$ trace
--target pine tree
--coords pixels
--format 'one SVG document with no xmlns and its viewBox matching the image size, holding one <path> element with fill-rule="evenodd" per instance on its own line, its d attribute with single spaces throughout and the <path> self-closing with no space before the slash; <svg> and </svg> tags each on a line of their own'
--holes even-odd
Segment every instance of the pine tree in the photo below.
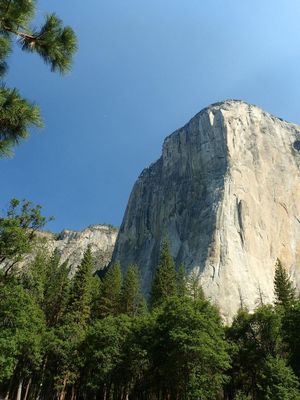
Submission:
<svg viewBox="0 0 300 400">
<path fill-rule="evenodd" d="M 68 265 L 68 260 L 61 264 L 59 252 L 55 250 L 52 255 L 47 265 L 46 278 L 47 283 L 45 287 L 44 301 L 42 306 L 45 313 L 46 319 L 48 326 L 54 326 L 58 324 L 62 319 L 67 305 L 69 293 L 70 284 L 69 275 L 70 269 Z"/>
<path fill-rule="evenodd" d="M 71 290 L 69 303 L 68 308 L 68 312 L 76 323 L 82 326 L 86 325 L 91 313 L 91 305 L 92 295 L 91 291 L 92 287 L 92 282 L 93 278 L 92 273 L 94 268 L 94 264 L 90 246 L 89 245 L 85 252 L 81 263 L 78 267 L 73 279 Z"/>
<path fill-rule="evenodd" d="M 143 300 L 142 295 L 140 289 L 140 280 L 138 267 L 135 265 L 130 265 L 127 269 L 124 279 L 121 291 L 121 296 L 120 307 L 120 311 L 130 316 L 134 316 L 138 314 L 142 311 L 143 305 Z"/>
<path fill-rule="evenodd" d="M 156 269 L 153 281 L 151 295 L 151 303 L 154 308 L 159 305 L 170 296 L 176 295 L 177 290 L 176 285 L 176 272 L 173 258 L 172 258 L 168 242 L 165 239 L 162 243 L 160 255 L 159 263 Z"/>
<path fill-rule="evenodd" d="M 270 357 L 282 356 L 286 354 L 286 347 L 283 343 L 281 333 L 282 324 L 281 315 L 272 305 L 265 305 L 255 310 L 253 314 L 244 309 L 240 309 L 231 326 L 227 328 L 227 338 L 229 346 L 231 361 L 231 368 L 228 372 L 231 377 L 228 387 L 228 393 L 232 394 L 227 398 L 234 398 L 233 393 L 243 392 L 246 394 L 251 394 L 251 399 L 263 399 L 267 398 L 259 395 L 260 390 L 259 385 L 264 373 L 266 360 Z"/>
<path fill-rule="evenodd" d="M 300 400 L 299 382 L 297 378 L 294 374 L 291 368 L 286 364 L 285 360 L 280 357 L 276 357 L 268 356 L 264 364 L 263 369 L 258 379 L 258 398 L 266 400 Z"/>
<path fill-rule="evenodd" d="M 189 276 L 188 278 L 187 285 L 188 290 L 187 290 L 190 297 L 194 300 L 200 299 L 204 299 L 205 298 L 202 286 L 201 286 L 199 273 L 198 273 L 194 270 Z"/>
<path fill-rule="evenodd" d="M 300 378 L 300 337 L 299 333 L 300 325 L 300 299 L 293 304 L 293 306 L 286 309 L 283 315 L 282 328 L 284 341 L 287 345 L 288 353 L 288 358 L 290 366 L 292 367 L 296 375 Z"/>
<path fill-rule="evenodd" d="M 0 384 L 11 378 L 11 388 L 13 385 L 22 388 L 23 381 L 28 374 L 33 374 L 38 370 L 40 361 L 43 353 L 43 340 L 45 332 L 45 326 L 43 313 L 29 293 L 24 290 L 22 286 L 12 279 L 1 288 L 0 295 L 0 360 Z M 16 398 L 10 396 L 8 398 Z"/>
<path fill-rule="evenodd" d="M 98 317 L 103 318 L 109 315 L 115 316 L 119 313 L 120 309 L 120 299 L 122 283 L 122 276 L 120 264 L 117 262 L 110 266 L 104 277 L 101 285 L 99 302 L 98 305 L 98 311 L 97 313 Z"/>
<path fill-rule="evenodd" d="M 178 269 L 176 274 L 177 290 L 177 295 L 181 297 L 186 295 L 187 293 L 187 286 L 188 278 L 186 270 L 184 264 L 181 264 Z"/>
<path fill-rule="evenodd" d="M 12 147 L 18 144 L 20 140 L 28 137 L 28 128 L 33 125 L 39 127 L 42 125 L 39 108 L 25 99 L 21 97 L 16 89 L 10 89 L 6 87 L 3 81 L 3 76 L 7 69 L 7 65 L 6 60 L 13 47 L 13 39 L 17 39 L 18 43 L 22 49 L 28 52 L 34 52 L 40 55 L 46 64 L 50 64 L 51 70 L 63 73 L 69 70 L 72 62 L 72 59 L 77 47 L 77 43 L 75 35 L 72 29 L 68 26 L 64 27 L 62 21 L 54 14 L 48 14 L 45 18 L 43 25 L 38 29 L 32 28 L 31 25 L 37 6 L 36 1 L 28 0 L 17 1 L 15 0 L 0 0 L 0 80 L 2 77 L 2 82 L 0 82 L 0 157 L 6 155 L 10 154 Z"/>
<path fill-rule="evenodd" d="M 193 301 L 190 297 L 169 297 L 158 310 L 150 352 L 154 369 L 147 374 L 152 375 L 157 395 L 153 398 L 172 399 L 197 399 L 210 400 L 219 398 L 222 384 L 226 379 L 225 372 L 229 365 L 229 357 L 226 351 L 226 346 L 222 324 L 217 309 L 204 300 Z"/>
<path fill-rule="evenodd" d="M 45 289 L 47 284 L 48 284 L 47 280 L 46 275 L 48 260 L 49 256 L 45 250 L 43 252 L 40 248 L 33 260 L 28 267 L 24 267 L 21 272 L 21 281 L 23 286 L 30 294 L 35 300 L 37 304 L 41 307 L 44 301 Z"/>
<path fill-rule="evenodd" d="M 279 259 L 277 259 L 275 267 L 274 287 L 276 302 L 276 304 L 284 307 L 288 307 L 290 305 L 295 301 L 295 290 L 291 282 L 287 273 Z"/>
</svg>

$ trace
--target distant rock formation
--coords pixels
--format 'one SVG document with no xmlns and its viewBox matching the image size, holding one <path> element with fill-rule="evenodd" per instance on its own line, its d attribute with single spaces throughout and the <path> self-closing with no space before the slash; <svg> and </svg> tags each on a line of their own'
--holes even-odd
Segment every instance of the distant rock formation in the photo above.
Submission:
<svg viewBox="0 0 300 400">
<path fill-rule="evenodd" d="M 300 278 L 300 127 L 277 118 L 255 106 L 239 101 L 227 101 L 212 105 L 198 113 L 189 123 L 166 138 L 160 159 L 142 172 L 133 188 L 113 254 L 113 260 L 119 260 L 124 267 L 133 262 L 139 264 L 145 294 L 149 291 L 154 269 L 158 259 L 160 243 L 163 238 L 168 238 L 176 264 L 184 263 L 188 272 L 199 271 L 204 291 L 220 309 L 224 320 L 230 320 L 242 304 L 250 309 L 254 309 L 260 292 L 265 302 L 272 302 L 274 267 L 277 256 L 289 271 L 295 283 L 299 286 Z"/>
<path fill-rule="evenodd" d="M 71 274 L 73 274 L 80 263 L 87 246 L 90 245 L 95 261 L 95 269 L 102 269 L 109 264 L 111 258 L 117 235 L 118 229 L 108 225 L 92 225 L 81 231 L 65 230 L 58 234 L 54 234 L 49 232 L 40 232 L 39 235 L 43 240 L 45 248 L 50 252 L 53 252 L 56 248 L 61 255 L 61 262 L 68 260 L 71 267 Z M 32 255 L 28 257 L 32 259 Z"/>
</svg>

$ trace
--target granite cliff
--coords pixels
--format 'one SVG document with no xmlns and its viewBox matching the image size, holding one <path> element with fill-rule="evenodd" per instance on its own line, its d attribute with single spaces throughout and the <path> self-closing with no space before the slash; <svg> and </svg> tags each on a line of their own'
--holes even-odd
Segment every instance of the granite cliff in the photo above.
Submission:
<svg viewBox="0 0 300 400">
<path fill-rule="evenodd" d="M 229 321 L 242 303 L 250 309 L 254 309 L 260 292 L 265 302 L 273 302 L 273 282 L 275 261 L 279 257 L 297 286 L 300 282 L 300 127 L 275 117 L 257 107 L 238 101 L 224 101 L 210 106 L 199 113 L 184 126 L 165 139 L 161 158 L 142 172 L 133 188 L 119 233 L 112 259 L 119 260 L 124 267 L 133 262 L 138 264 L 141 272 L 143 291 L 148 293 L 158 258 L 162 238 L 168 238 L 176 264 L 184 263 L 188 272 L 195 271 L 199 274 L 204 291 L 218 306 L 224 319 Z"/>
<path fill-rule="evenodd" d="M 108 265 L 111 259 L 118 231 L 119 230 L 109 225 L 92 225 L 81 231 L 65 230 L 58 234 L 54 234 L 49 232 L 39 232 L 39 236 L 42 240 L 38 247 L 43 246 L 50 252 L 52 252 L 56 249 L 58 250 L 61 256 L 61 262 L 68 260 L 71 267 L 71 274 L 73 274 L 81 261 L 84 253 L 89 244 L 95 260 L 95 269 L 101 269 Z M 27 259 L 33 257 L 30 254 Z"/>
</svg>

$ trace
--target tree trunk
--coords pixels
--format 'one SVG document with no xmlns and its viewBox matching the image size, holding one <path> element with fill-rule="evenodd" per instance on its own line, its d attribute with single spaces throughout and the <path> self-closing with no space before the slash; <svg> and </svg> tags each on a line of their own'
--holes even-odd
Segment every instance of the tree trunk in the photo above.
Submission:
<svg viewBox="0 0 300 400">
<path fill-rule="evenodd" d="M 75 400 L 76 398 L 76 394 L 75 387 L 73 384 L 71 394 L 71 400 Z"/>
<path fill-rule="evenodd" d="M 44 362 L 43 363 L 41 374 L 40 383 L 36 397 L 36 400 L 40 400 L 40 397 L 43 386 L 45 372 L 47 364 L 48 358 L 46 355 Z"/>
<path fill-rule="evenodd" d="M 31 387 L 32 378 L 30 378 L 26 386 L 25 394 L 23 400 L 27 400 L 28 395 L 29 393 L 30 385 Z"/>
<path fill-rule="evenodd" d="M 22 391 L 23 385 L 23 378 L 20 378 L 19 384 L 18 387 L 17 395 L 16 400 L 21 400 Z"/>
<path fill-rule="evenodd" d="M 12 387 L 12 378 L 9 385 L 9 387 L 5 396 L 4 400 L 9 400 L 10 394 Z"/>
<path fill-rule="evenodd" d="M 103 386 L 103 393 L 102 391 L 103 397 L 102 395 L 103 400 L 106 400 L 107 398 L 107 387 L 105 383 Z"/>
<path fill-rule="evenodd" d="M 64 378 L 63 382 L 63 386 L 59 396 L 59 400 L 63 400 L 65 399 L 66 391 L 65 389 L 67 384 L 68 376 L 67 374 Z"/>
<path fill-rule="evenodd" d="M 121 395 L 122 400 L 128 400 L 129 398 L 129 389 L 126 385 L 124 389 L 123 387 L 122 393 L 122 397 Z"/>
</svg>

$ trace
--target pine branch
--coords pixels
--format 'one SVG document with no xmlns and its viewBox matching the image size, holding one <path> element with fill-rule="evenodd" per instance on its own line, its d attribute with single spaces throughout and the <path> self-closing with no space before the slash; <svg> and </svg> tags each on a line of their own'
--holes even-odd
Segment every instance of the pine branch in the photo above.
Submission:
<svg viewBox="0 0 300 400">
<path fill-rule="evenodd" d="M 20 37 L 25 40 L 31 42 L 35 42 L 38 40 L 39 36 L 31 35 L 22 31 L 15 30 L 3 24 L 2 29 L 9 33 L 12 33 L 19 37 Z"/>
</svg>

